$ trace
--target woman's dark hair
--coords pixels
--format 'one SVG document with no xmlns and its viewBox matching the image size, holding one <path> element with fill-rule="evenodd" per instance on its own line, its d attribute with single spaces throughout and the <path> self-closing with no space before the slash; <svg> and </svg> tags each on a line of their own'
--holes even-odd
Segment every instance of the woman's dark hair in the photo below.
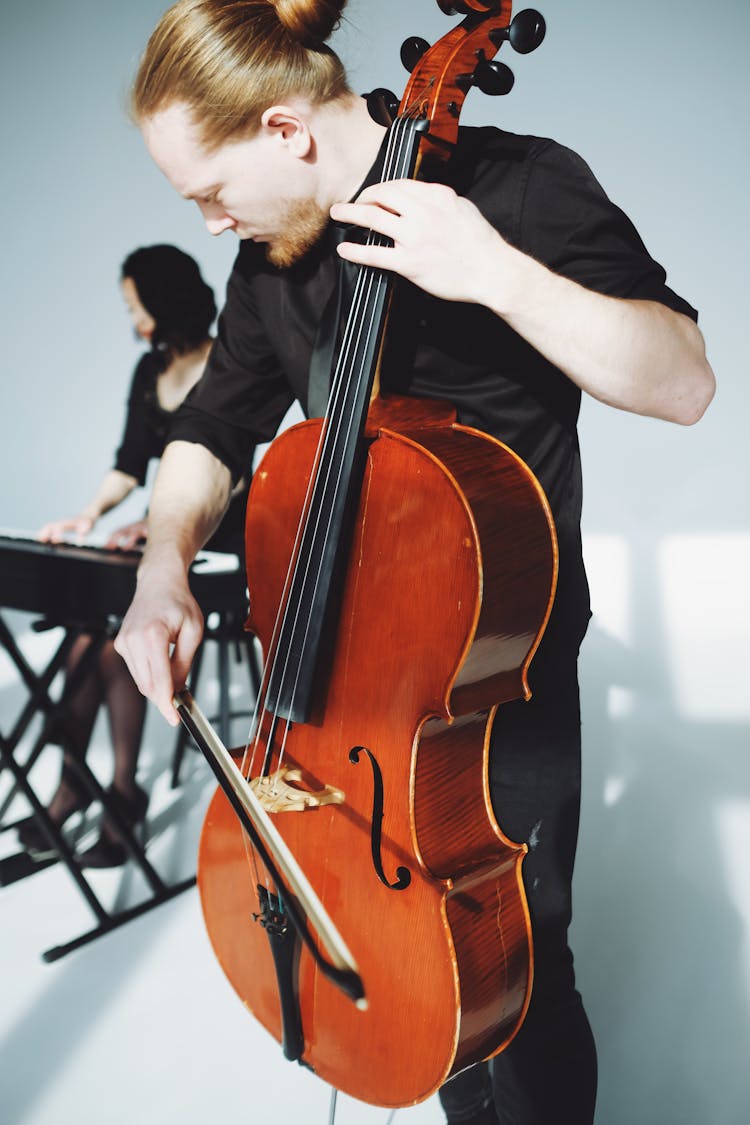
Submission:
<svg viewBox="0 0 750 1125">
<path fill-rule="evenodd" d="M 192 351 L 205 341 L 217 312 L 213 291 L 203 279 L 199 267 L 192 257 L 172 245 L 155 245 L 137 249 L 126 258 L 122 266 L 121 277 L 131 279 L 135 285 L 140 301 L 156 322 L 151 345 L 156 349 L 178 355 Z"/>
</svg>

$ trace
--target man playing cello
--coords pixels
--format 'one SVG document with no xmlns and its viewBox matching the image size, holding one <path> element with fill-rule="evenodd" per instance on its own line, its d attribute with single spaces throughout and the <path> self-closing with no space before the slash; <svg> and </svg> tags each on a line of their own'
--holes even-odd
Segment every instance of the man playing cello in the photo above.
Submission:
<svg viewBox="0 0 750 1125">
<path fill-rule="evenodd" d="M 152 157 L 179 194 L 196 202 L 212 235 L 231 229 L 241 240 L 216 341 L 201 383 L 176 419 L 151 501 L 151 530 L 135 597 L 116 644 L 140 688 L 174 725 L 173 692 L 184 684 L 203 624 L 185 579 L 190 562 L 221 518 L 250 446 L 270 439 L 293 400 L 308 406 L 308 376 L 318 323 L 335 284 L 337 257 L 390 271 L 405 280 L 398 350 L 410 357 L 388 388 L 408 395 L 452 401 L 460 421 L 502 440 L 527 462 L 548 495 L 558 535 L 560 571 L 555 607 L 531 669 L 532 700 L 501 706 L 493 730 L 488 777 L 493 806 L 507 836 L 530 845 L 523 872 L 534 937 L 535 982 L 525 1023 L 509 1047 L 493 1060 L 491 1085 L 486 1070 L 447 1083 L 440 1095 L 449 1121 L 538 1125 L 561 1119 L 583 1125 L 594 1120 L 596 1049 L 575 982 L 567 940 L 580 791 L 580 728 L 576 656 L 590 616 L 580 537 L 581 481 L 576 425 L 582 391 L 617 408 L 690 426 L 700 418 L 713 396 L 714 382 L 693 308 L 666 286 L 664 270 L 651 259 L 629 220 L 606 196 L 581 158 L 551 141 L 489 129 L 463 129 L 443 182 L 378 182 L 384 131 L 349 87 L 340 61 L 325 45 L 346 3 L 332 0 L 180 0 L 162 18 L 143 56 L 133 91 L 133 111 Z M 335 223 L 380 232 L 394 245 L 372 246 L 335 238 Z"/>
</svg>

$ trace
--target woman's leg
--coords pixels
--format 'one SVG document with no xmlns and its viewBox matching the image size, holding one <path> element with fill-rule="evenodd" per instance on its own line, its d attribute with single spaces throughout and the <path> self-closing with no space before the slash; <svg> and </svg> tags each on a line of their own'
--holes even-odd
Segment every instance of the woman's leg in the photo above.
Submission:
<svg viewBox="0 0 750 1125">
<path fill-rule="evenodd" d="M 84 759 L 102 696 L 102 690 L 97 663 L 93 662 L 84 678 L 58 715 L 56 730 L 50 732 L 50 741 L 58 741 L 63 748 L 62 768 L 58 784 L 47 808 L 48 815 L 59 828 L 76 812 L 85 810 L 91 802 L 91 796 L 76 767 L 76 762 Z M 32 816 L 19 823 L 17 831 L 20 844 L 31 854 L 38 858 L 56 854 L 37 818 Z M 68 684 L 83 657 L 87 655 L 94 639 L 90 634 L 81 634 L 73 643 L 66 662 L 66 679 Z"/>
<path fill-rule="evenodd" d="M 95 662 L 84 679 L 68 702 L 60 719 L 59 734 L 64 750 L 62 771 L 59 783 L 48 807 L 49 816 L 58 824 L 63 824 L 73 812 L 89 803 L 89 797 L 81 783 L 71 762 L 74 757 L 81 761 L 85 756 L 102 697 L 102 686 L 97 665 Z M 74 642 L 66 662 L 66 676 L 69 681 L 80 661 L 88 651 L 94 639 L 90 634 L 82 634 Z"/>
<path fill-rule="evenodd" d="M 138 690 L 124 661 L 115 650 L 113 642 L 106 642 L 100 657 L 100 670 L 108 712 L 111 737 L 114 753 L 113 787 L 125 798 L 134 798 L 139 791 L 135 778 L 146 713 L 146 699 Z"/>
<path fill-rule="evenodd" d="M 113 780 L 109 790 L 110 797 L 123 819 L 132 827 L 144 819 L 148 803 L 148 794 L 137 785 L 136 774 L 146 711 L 146 700 L 139 692 L 124 662 L 111 641 L 106 643 L 100 656 L 99 664 L 105 699 L 107 705 L 114 756 Z M 86 867 L 110 867 L 122 865 L 128 857 L 128 851 L 111 817 L 105 816 L 99 837 L 92 846 L 78 856 L 79 863 Z"/>
</svg>

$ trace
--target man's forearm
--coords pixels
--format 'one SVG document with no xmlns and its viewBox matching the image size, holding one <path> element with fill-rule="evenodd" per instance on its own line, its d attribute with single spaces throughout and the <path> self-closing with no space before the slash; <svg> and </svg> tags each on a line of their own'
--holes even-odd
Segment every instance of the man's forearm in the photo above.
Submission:
<svg viewBox="0 0 750 1125">
<path fill-rule="evenodd" d="M 149 513 L 149 532 L 146 550 L 139 569 L 136 593 L 115 642 L 116 649 L 126 662 L 139 689 L 153 700 L 170 723 L 177 724 L 179 720 L 172 702 L 174 690 L 184 684 L 202 635 L 202 614 L 189 589 L 187 573 L 194 556 L 219 522 L 228 503 L 231 487 L 230 471 L 202 446 L 185 442 L 169 443 L 162 458 Z"/>
<path fill-rule="evenodd" d="M 699 419 L 711 400 L 716 382 L 706 358 L 702 335 L 690 318 L 654 301 L 606 297 L 556 273 L 508 243 L 485 219 L 474 204 L 443 185 L 409 181 L 395 181 L 366 188 L 355 203 L 337 204 L 330 210 L 335 221 L 369 227 L 392 240 L 392 245 L 343 241 L 337 248 L 340 257 L 379 269 L 392 270 L 438 298 L 483 304 L 503 319 L 580 388 L 601 401 L 624 410 L 689 425 Z"/>
<path fill-rule="evenodd" d="M 141 570 L 149 570 L 153 566 L 178 565 L 187 570 L 197 553 L 219 524 L 226 510 L 231 492 L 231 477 L 228 469 L 203 446 L 188 442 L 176 441 L 167 446 L 161 461 L 149 508 L 149 534 Z"/>
<path fill-rule="evenodd" d="M 682 424 L 690 425 L 700 418 L 714 395 L 714 375 L 707 361 L 702 334 L 690 318 L 654 301 L 615 298 L 598 294 L 556 274 L 515 250 L 503 247 L 517 258 L 516 288 L 510 299 L 494 294 L 489 270 L 483 301 L 587 393 L 609 406 Z"/>
</svg>

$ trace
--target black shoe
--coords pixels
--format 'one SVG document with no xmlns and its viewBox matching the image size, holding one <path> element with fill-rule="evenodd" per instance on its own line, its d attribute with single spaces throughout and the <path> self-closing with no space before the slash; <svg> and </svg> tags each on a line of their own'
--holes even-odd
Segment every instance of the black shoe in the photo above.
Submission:
<svg viewBox="0 0 750 1125">
<path fill-rule="evenodd" d="M 36 861 L 52 858 L 57 854 L 57 849 L 53 847 L 46 834 L 37 821 L 36 816 L 32 815 L 18 823 L 16 827 L 18 841 L 22 848 Z"/>
<path fill-rule="evenodd" d="M 90 848 L 75 857 L 79 866 L 89 868 L 109 868 L 122 866 L 128 858 L 129 854 L 125 846 L 115 834 L 117 829 L 108 825 L 106 819 L 103 828 L 98 838 Z M 144 820 L 149 800 L 148 794 L 137 786 L 133 797 L 126 797 L 112 785 L 107 791 L 116 807 L 132 830 Z"/>
<path fill-rule="evenodd" d="M 76 862 L 80 867 L 102 869 L 123 866 L 128 858 L 128 853 L 123 844 L 118 841 L 101 834 L 92 846 L 82 853 L 76 855 Z"/>
<path fill-rule="evenodd" d="M 55 857 L 58 853 L 36 817 L 32 815 L 18 823 L 16 827 L 19 842 L 26 852 L 36 861 Z M 60 782 L 68 786 L 75 794 L 74 804 L 57 825 L 61 829 L 74 814 L 85 812 L 91 803 L 91 795 L 82 791 L 78 775 L 64 765 Z"/>
</svg>

